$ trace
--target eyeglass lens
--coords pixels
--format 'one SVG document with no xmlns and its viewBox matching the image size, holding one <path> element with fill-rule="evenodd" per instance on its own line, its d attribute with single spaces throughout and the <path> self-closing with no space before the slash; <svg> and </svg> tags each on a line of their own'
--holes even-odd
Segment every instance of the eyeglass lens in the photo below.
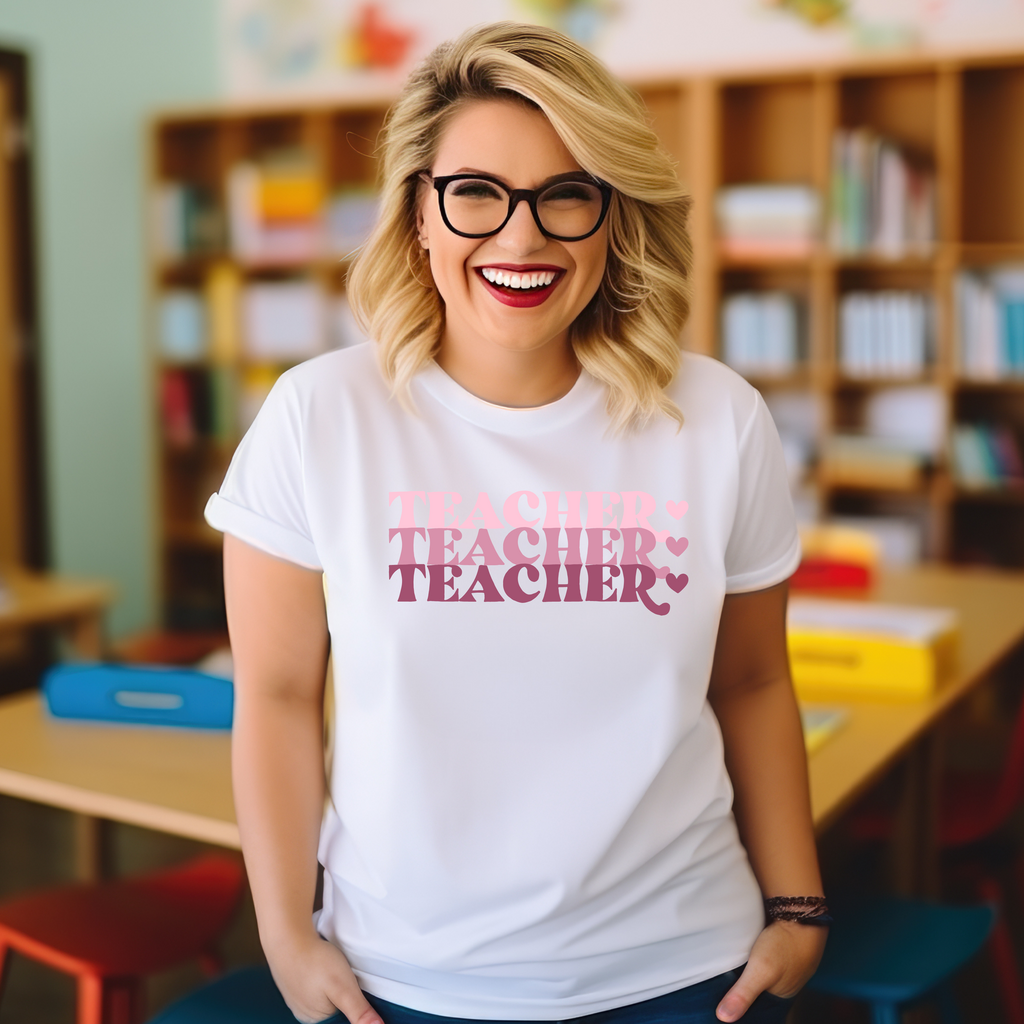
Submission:
<svg viewBox="0 0 1024 1024">
<path fill-rule="evenodd" d="M 484 179 L 459 179 L 448 183 L 443 192 L 444 209 L 451 226 L 457 231 L 473 235 L 484 235 L 498 231 L 509 215 L 509 192 L 497 183 Z M 601 190 L 594 185 L 578 181 L 555 183 L 538 195 L 536 207 L 540 225 L 545 233 L 566 238 L 582 237 L 590 233 L 600 220 L 603 207 Z"/>
</svg>

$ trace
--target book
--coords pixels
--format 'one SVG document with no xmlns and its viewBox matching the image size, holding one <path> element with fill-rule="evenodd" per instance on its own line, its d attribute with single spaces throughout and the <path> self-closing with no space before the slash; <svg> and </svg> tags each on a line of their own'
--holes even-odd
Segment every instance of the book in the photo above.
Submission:
<svg viewBox="0 0 1024 1024">
<path fill-rule="evenodd" d="M 891 259 L 930 253 L 936 239 L 935 174 L 929 160 L 906 150 L 891 139 L 880 136 L 868 127 L 838 129 L 833 138 L 828 238 L 834 251 L 850 255 L 872 254 Z"/>
<path fill-rule="evenodd" d="M 958 642 L 958 617 L 951 609 L 880 604 L 860 601 L 839 601 L 796 596 L 790 600 L 787 615 L 787 642 L 794 685 L 800 698 L 826 694 L 840 694 L 853 697 L 919 699 L 931 695 L 955 670 Z"/>
<path fill-rule="evenodd" d="M 195 256 L 204 256 L 223 251 L 224 246 L 225 224 L 223 210 L 215 190 L 203 184 L 169 181 L 157 186 L 153 200 L 153 236 L 158 257 L 167 261 L 176 261 Z"/>
<path fill-rule="evenodd" d="M 835 434 L 823 440 L 819 468 L 822 478 L 831 485 L 902 490 L 913 490 L 920 487 L 925 460 L 923 455 L 898 441 L 861 435 Z"/>
<path fill-rule="evenodd" d="M 781 291 L 735 293 L 726 297 L 722 304 L 721 321 L 723 356 L 726 363 L 741 373 L 753 376 L 783 376 L 793 372 L 799 360 L 800 308 L 797 296 Z"/>
<path fill-rule="evenodd" d="M 903 378 L 920 376 L 931 363 L 932 314 L 930 297 L 922 293 L 895 291 L 849 292 L 841 298 L 839 312 L 839 361 L 842 371 L 851 378 Z"/>
<path fill-rule="evenodd" d="M 951 466 L 954 479 L 959 486 L 967 489 L 1014 488 L 1024 486 L 1024 466 L 1022 462 L 1021 451 L 1015 432 L 1007 425 L 968 424 L 960 423 L 953 428 L 950 439 Z"/>
<path fill-rule="evenodd" d="M 1024 376 L 1024 267 L 1017 265 L 1005 265 L 985 270 L 964 270 L 957 275 L 955 287 L 958 365 L 965 378 L 976 380 L 995 380 Z"/>
<path fill-rule="evenodd" d="M 206 311 L 202 297 L 196 289 L 166 289 L 158 299 L 157 313 L 159 328 L 158 341 L 160 354 L 164 359 L 174 362 L 187 362 L 200 360 L 205 356 L 207 345 Z"/>
<path fill-rule="evenodd" d="M 331 252 L 343 258 L 348 257 L 365 243 L 376 223 L 379 213 L 379 197 L 375 191 L 365 188 L 349 188 L 333 193 L 328 206 L 327 217 L 328 248 Z"/>
<path fill-rule="evenodd" d="M 231 365 L 237 358 L 241 350 L 240 331 L 240 296 L 241 282 L 238 270 L 230 263 L 222 262 L 214 265 L 207 274 L 204 285 L 208 331 L 208 347 L 211 360 L 217 365 Z"/>
<path fill-rule="evenodd" d="M 227 175 L 228 216 L 231 250 L 238 261 L 249 263 L 300 263 L 318 258 L 324 251 L 324 196 L 322 183 L 312 155 L 300 149 L 283 149 L 265 154 L 258 162 L 244 161 L 233 166 Z"/>
<path fill-rule="evenodd" d="M 296 362 L 325 351 L 327 345 L 326 300 L 322 289 L 316 281 L 301 279 L 280 281 L 258 281 L 247 283 L 242 292 L 242 311 L 245 354 L 256 360 Z"/>
<path fill-rule="evenodd" d="M 726 254 L 737 258 L 780 257 L 802 257 L 810 254 L 819 238 L 820 200 L 817 190 L 809 186 L 797 184 L 774 185 L 764 184 L 749 184 L 724 187 L 716 195 L 716 209 L 721 249 Z"/>
</svg>

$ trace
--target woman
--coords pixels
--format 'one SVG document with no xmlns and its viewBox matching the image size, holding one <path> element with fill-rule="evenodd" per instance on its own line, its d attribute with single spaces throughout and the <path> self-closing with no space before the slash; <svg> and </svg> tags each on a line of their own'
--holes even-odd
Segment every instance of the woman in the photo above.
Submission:
<svg viewBox="0 0 1024 1024">
<path fill-rule="evenodd" d="M 503 24 L 481 28 L 434 52 L 414 74 L 387 121 L 382 148 L 382 220 L 350 273 L 349 297 L 376 344 L 326 355 L 284 374 L 239 449 L 207 518 L 225 533 L 225 579 L 236 672 L 234 794 L 263 946 L 278 985 L 299 1020 L 312 1023 L 340 1010 L 352 1024 L 399 1024 L 434 1017 L 553 1021 L 602 1013 L 637 1019 L 777 1021 L 819 960 L 824 931 L 794 919 L 822 915 L 801 733 L 788 675 L 784 637 L 785 582 L 799 556 L 779 441 L 758 393 L 717 361 L 678 352 L 690 260 L 686 198 L 635 97 L 572 41 L 542 28 Z M 336 733 L 326 808 L 321 749 L 324 674 L 329 642 L 335 659 Z M 317 856 L 325 869 L 323 907 L 311 922 Z"/>
</svg>

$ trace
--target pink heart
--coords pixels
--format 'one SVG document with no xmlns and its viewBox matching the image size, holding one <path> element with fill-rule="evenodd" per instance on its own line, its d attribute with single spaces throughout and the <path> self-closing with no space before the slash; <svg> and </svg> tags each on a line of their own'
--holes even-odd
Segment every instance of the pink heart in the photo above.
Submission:
<svg viewBox="0 0 1024 1024">
<path fill-rule="evenodd" d="M 666 576 L 666 581 L 671 589 L 676 593 L 680 593 L 684 589 L 688 582 L 688 577 L 686 573 L 677 575 L 670 573 Z"/>
<path fill-rule="evenodd" d="M 666 509 L 673 518 L 680 519 L 686 512 L 689 504 L 685 501 L 676 502 L 666 501 Z"/>
<path fill-rule="evenodd" d="M 668 537 L 666 544 L 671 553 L 678 556 L 682 554 L 688 548 L 688 539 L 684 537 L 678 538 Z"/>
</svg>

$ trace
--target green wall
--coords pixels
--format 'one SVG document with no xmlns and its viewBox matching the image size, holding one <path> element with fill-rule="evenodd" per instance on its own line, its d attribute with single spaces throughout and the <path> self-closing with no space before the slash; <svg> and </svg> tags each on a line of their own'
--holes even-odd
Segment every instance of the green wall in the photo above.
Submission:
<svg viewBox="0 0 1024 1024">
<path fill-rule="evenodd" d="M 218 90 L 215 0 L 1 0 L 0 5 L 0 46 L 26 50 L 31 58 L 42 310 L 44 417 L 52 562 L 56 570 L 115 579 L 121 595 L 109 623 L 113 636 L 154 623 L 157 615 L 152 386 L 146 345 L 145 168 L 146 117 L 161 107 L 215 100 Z"/>
</svg>

